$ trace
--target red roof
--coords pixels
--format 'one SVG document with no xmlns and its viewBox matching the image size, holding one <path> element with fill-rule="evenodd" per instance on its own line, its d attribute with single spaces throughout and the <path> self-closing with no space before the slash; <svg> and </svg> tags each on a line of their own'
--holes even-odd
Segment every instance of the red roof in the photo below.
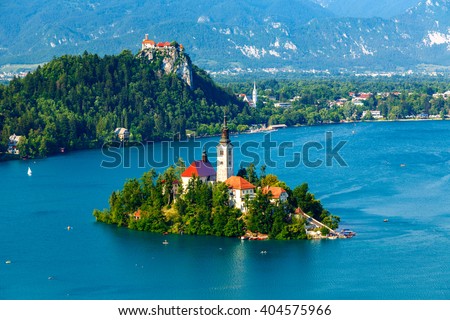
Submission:
<svg viewBox="0 0 450 320">
<path fill-rule="evenodd" d="M 224 182 L 230 187 L 228 188 L 242 190 L 254 189 L 256 187 L 255 186 L 245 179 L 239 176 L 233 176 L 229 178 Z"/>
<path fill-rule="evenodd" d="M 279 199 L 281 195 L 283 192 L 286 193 L 286 190 L 282 189 L 284 188 L 278 187 L 267 186 L 262 189 L 263 194 L 268 194 L 269 192 L 270 191 L 272 195 L 272 199 Z"/>
<path fill-rule="evenodd" d="M 191 163 L 191 164 L 181 175 L 182 177 L 186 177 L 191 178 L 192 176 L 197 177 L 203 177 L 214 176 L 217 174 L 216 173 L 210 162 L 196 161 L 195 161 Z"/>
<path fill-rule="evenodd" d="M 136 217 L 140 218 L 141 214 L 141 212 L 140 208 L 134 213 L 134 217 Z"/>
<path fill-rule="evenodd" d="M 143 39 L 142 44 L 146 45 L 147 44 L 151 46 L 155 46 L 155 42 L 152 40 L 144 40 Z"/>
<path fill-rule="evenodd" d="M 160 42 L 156 45 L 159 47 L 165 47 L 170 46 L 170 42 Z"/>
<path fill-rule="evenodd" d="M 373 95 L 370 93 L 361 93 L 360 96 L 362 98 L 367 99 L 371 97 Z"/>
</svg>

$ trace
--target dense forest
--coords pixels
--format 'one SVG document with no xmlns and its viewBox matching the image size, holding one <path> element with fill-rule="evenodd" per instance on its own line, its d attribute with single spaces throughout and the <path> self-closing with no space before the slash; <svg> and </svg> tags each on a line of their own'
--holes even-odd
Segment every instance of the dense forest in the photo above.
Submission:
<svg viewBox="0 0 450 320">
<path fill-rule="evenodd" d="M 300 207 L 304 211 L 331 228 L 336 229 L 340 221 L 339 217 L 333 215 L 309 192 L 307 183 L 298 186 L 292 190 L 273 174 L 265 174 L 263 167 L 259 177 L 256 172 L 256 168 L 252 165 L 246 169 L 241 168 L 238 174 L 247 179 L 257 187 L 254 199 L 246 199 L 248 211 L 245 215 L 240 210 L 229 206 L 229 193 L 228 186 L 223 183 L 204 183 L 196 177 L 191 179 L 186 190 L 182 190 L 182 186 L 177 184 L 180 179 L 180 173 L 184 165 L 180 161 L 177 166 L 169 167 L 164 173 L 157 176 L 156 171 L 152 169 L 144 174 L 140 179 L 131 179 L 126 181 L 122 190 L 114 191 L 109 198 L 109 208 L 102 211 L 96 209 L 93 214 L 98 221 L 138 230 L 165 233 L 177 233 L 234 237 L 243 235 L 247 232 L 266 234 L 272 239 L 284 240 L 289 239 L 306 239 L 305 220 L 295 215 L 295 208 Z M 285 189 L 288 194 L 288 201 L 281 203 L 274 203 L 270 201 L 270 195 L 262 193 L 261 188 L 267 186 L 279 186 Z M 323 233 L 328 233 L 328 229 L 324 228 Z M 139 220 L 135 217 L 139 211 Z"/>
<path fill-rule="evenodd" d="M 232 119 L 239 113 L 245 113 L 248 107 L 215 85 L 205 72 L 193 66 L 193 88 L 189 87 L 175 74 L 162 74 L 160 61 L 150 62 L 146 59 L 134 55 L 129 51 L 123 51 L 120 55 L 99 57 L 98 55 L 85 53 L 80 56 L 63 56 L 54 60 L 24 77 L 15 79 L 7 85 L 0 85 L 0 127 L 1 133 L 0 152 L 5 150 L 10 135 L 15 134 L 25 136 L 19 147 L 22 155 L 41 156 L 57 152 L 62 146 L 68 150 L 102 146 L 103 142 L 112 140 L 115 127 L 124 127 L 129 129 L 133 140 L 140 141 L 170 139 L 176 134 L 183 138 L 187 129 L 194 129 L 201 124 L 220 123 L 225 106 Z"/>
</svg>

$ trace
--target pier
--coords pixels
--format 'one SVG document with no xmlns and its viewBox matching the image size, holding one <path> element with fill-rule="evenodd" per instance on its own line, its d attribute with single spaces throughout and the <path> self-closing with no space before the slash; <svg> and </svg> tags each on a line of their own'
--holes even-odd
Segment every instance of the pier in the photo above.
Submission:
<svg viewBox="0 0 450 320">
<path fill-rule="evenodd" d="M 303 211 L 299 206 L 296 211 L 299 215 L 305 218 L 307 222 L 314 225 L 318 228 L 320 228 L 324 227 L 329 230 L 330 234 L 338 236 L 340 238 L 348 238 L 348 236 L 344 235 L 344 234 L 334 230 L 329 227 L 321 222 L 315 219 L 309 215 L 303 212 Z M 353 233 L 352 237 L 354 235 Z"/>
</svg>

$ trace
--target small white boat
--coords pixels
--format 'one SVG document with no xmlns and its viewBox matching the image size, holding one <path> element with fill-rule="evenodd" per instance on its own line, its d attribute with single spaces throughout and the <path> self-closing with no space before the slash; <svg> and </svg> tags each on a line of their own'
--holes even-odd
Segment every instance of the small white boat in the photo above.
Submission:
<svg viewBox="0 0 450 320">
<path fill-rule="evenodd" d="M 28 167 L 28 171 L 27 172 L 28 176 L 31 176 L 32 175 L 32 171 L 30 167 Z"/>
<path fill-rule="evenodd" d="M 170 243 L 166 240 L 165 240 L 161 243 L 164 245 L 168 245 Z"/>
<path fill-rule="evenodd" d="M 5 263 L 7 264 L 11 264 L 11 261 L 10 260 L 6 260 Z"/>
</svg>

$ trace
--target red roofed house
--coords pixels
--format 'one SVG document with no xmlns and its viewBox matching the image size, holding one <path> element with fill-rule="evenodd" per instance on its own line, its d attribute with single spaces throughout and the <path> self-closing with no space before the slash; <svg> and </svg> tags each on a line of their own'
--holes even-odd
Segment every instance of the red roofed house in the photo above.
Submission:
<svg viewBox="0 0 450 320">
<path fill-rule="evenodd" d="M 277 187 L 267 186 L 262 189 L 263 194 L 270 194 L 271 199 L 270 201 L 274 203 L 277 202 L 284 202 L 287 200 L 288 196 L 287 191 L 280 187 Z"/>
<path fill-rule="evenodd" d="M 181 174 L 182 182 L 184 191 L 186 191 L 190 179 L 194 177 L 198 177 L 202 182 L 216 182 L 216 172 L 208 160 L 207 155 L 204 150 L 202 156 L 202 161 L 193 161 L 189 167 Z"/>
<path fill-rule="evenodd" d="M 148 37 L 148 33 L 147 35 L 146 33 L 145 38 L 142 42 L 142 50 L 149 48 L 154 48 L 156 44 L 155 43 L 153 40 L 149 40 Z"/>
<path fill-rule="evenodd" d="M 141 216 L 141 212 L 140 207 L 133 215 L 134 219 L 136 220 L 140 220 Z"/>
<path fill-rule="evenodd" d="M 360 93 L 359 96 L 360 98 L 365 100 L 370 98 L 373 94 L 371 93 Z"/>
<path fill-rule="evenodd" d="M 255 186 L 245 179 L 239 176 L 232 176 L 225 181 L 228 186 L 230 190 L 230 204 L 241 210 L 242 212 L 246 212 L 246 208 L 245 203 L 246 195 L 250 199 L 254 199 L 255 193 L 254 195 Z"/>
</svg>

